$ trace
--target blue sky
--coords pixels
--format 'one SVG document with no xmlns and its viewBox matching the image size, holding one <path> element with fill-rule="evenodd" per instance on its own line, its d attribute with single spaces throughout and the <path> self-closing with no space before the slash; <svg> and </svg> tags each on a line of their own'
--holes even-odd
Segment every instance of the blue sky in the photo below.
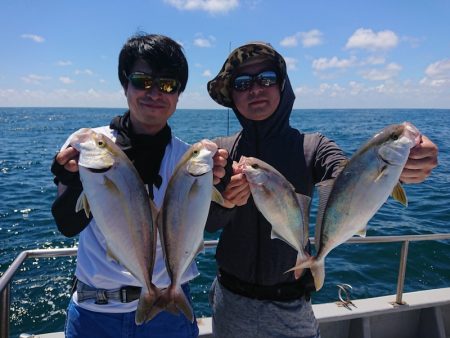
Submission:
<svg viewBox="0 0 450 338">
<path fill-rule="evenodd" d="M 117 78 L 117 57 L 122 46 L 128 37 L 140 31 L 163 34 L 171 37 L 183 45 L 190 66 L 188 85 L 179 102 L 178 108 L 222 108 L 210 99 L 206 90 L 206 83 L 218 72 L 230 50 L 249 41 L 262 40 L 269 42 L 287 59 L 290 78 L 297 97 L 294 108 L 450 108 L 450 0 L 375 0 L 371 1 L 349 0 L 326 1 L 282 0 L 79 0 L 2 0 L 0 7 L 0 106 L 87 107 L 126 107 L 126 101 Z"/>
</svg>

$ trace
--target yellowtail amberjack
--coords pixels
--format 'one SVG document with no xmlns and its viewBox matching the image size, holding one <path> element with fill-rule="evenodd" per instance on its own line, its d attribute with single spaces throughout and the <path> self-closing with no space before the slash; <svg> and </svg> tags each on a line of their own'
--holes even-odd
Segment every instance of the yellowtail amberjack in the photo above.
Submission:
<svg viewBox="0 0 450 338">
<path fill-rule="evenodd" d="M 277 238 L 282 240 L 288 244 L 298 252 L 297 259 L 298 264 L 305 261 L 311 256 L 304 250 L 308 236 L 309 213 L 310 197 L 296 193 L 294 188 L 290 182 L 277 170 L 267 163 L 256 158 L 242 156 L 238 164 L 239 167 L 245 175 L 250 187 L 251 193 L 257 208 L 272 226 L 271 239 Z M 300 270 L 295 273 L 298 278 L 301 274 Z"/>
<path fill-rule="evenodd" d="M 153 305 L 159 295 L 159 291 L 152 283 L 152 273 L 154 264 L 156 245 L 156 229 L 153 222 L 150 201 L 146 188 L 134 166 L 120 148 L 109 138 L 90 129 L 84 128 L 74 134 L 70 141 L 71 145 L 81 153 L 78 160 L 80 176 L 83 186 L 83 192 L 77 204 L 77 211 L 84 209 L 87 215 L 91 212 L 99 228 L 106 240 L 107 254 L 127 269 L 141 284 L 142 288 L 135 319 L 136 323 L 140 324 L 154 317 L 161 309 Z"/>
<path fill-rule="evenodd" d="M 315 238 L 317 255 L 306 262 L 298 265 L 292 269 L 310 268 L 314 277 L 316 290 L 320 289 L 323 285 L 325 276 L 324 263 L 325 258 L 331 250 L 355 235 L 365 236 L 367 223 L 385 202 L 391 193 L 393 198 L 399 201 L 406 206 L 407 202 L 406 195 L 399 181 L 400 176 L 409 155 L 410 149 L 420 142 L 420 133 L 417 128 L 408 122 L 387 127 L 375 135 L 357 151 L 345 165 L 343 169 L 335 180 L 329 180 L 318 184 L 319 194 L 319 205 L 317 217 Z"/>
<path fill-rule="evenodd" d="M 190 147 L 179 162 L 169 182 L 161 209 L 158 215 L 158 227 L 167 269 L 171 279 L 171 285 L 163 292 L 157 305 L 175 313 L 181 311 L 189 320 L 194 321 L 193 311 L 181 288 L 182 276 L 199 252 L 203 250 L 203 242 L 204 230 L 210 206 L 212 200 L 222 204 L 223 200 L 221 195 L 213 186 L 213 157 L 217 150 L 217 145 L 209 140 L 203 140 Z"/>
</svg>

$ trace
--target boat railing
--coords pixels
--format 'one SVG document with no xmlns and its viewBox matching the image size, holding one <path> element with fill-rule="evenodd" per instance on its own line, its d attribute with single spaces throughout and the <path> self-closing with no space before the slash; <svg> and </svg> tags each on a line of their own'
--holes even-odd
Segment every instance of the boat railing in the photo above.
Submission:
<svg viewBox="0 0 450 338">
<path fill-rule="evenodd" d="M 12 279 L 15 275 L 24 261 L 30 258 L 42 258 L 72 256 L 76 255 L 77 251 L 76 247 L 70 248 L 40 249 L 26 250 L 21 252 L 0 278 L 0 338 L 9 338 L 9 332 L 10 300 L 11 283 Z M 395 302 L 399 305 L 403 304 L 402 298 L 406 271 L 409 243 L 415 241 L 446 240 L 450 240 L 450 233 L 444 233 L 440 234 L 410 235 L 388 236 L 352 237 L 345 243 L 391 243 L 398 242 L 402 243 L 398 273 L 396 296 Z M 213 248 L 217 246 L 218 240 L 205 241 L 205 248 Z M 314 238 L 310 238 L 311 243 L 314 244 Z"/>
</svg>

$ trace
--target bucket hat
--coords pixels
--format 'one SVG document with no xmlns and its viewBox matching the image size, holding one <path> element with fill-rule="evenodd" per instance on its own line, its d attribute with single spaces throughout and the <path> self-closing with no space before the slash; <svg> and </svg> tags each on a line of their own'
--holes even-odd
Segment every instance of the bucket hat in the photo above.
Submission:
<svg viewBox="0 0 450 338">
<path fill-rule="evenodd" d="M 233 108 L 233 103 L 231 95 L 231 82 L 237 68 L 251 59 L 264 56 L 272 60 L 279 74 L 283 80 L 281 88 L 283 88 L 284 81 L 286 74 L 286 64 L 284 59 L 269 43 L 261 42 L 252 42 L 241 46 L 233 50 L 228 57 L 216 77 L 209 81 L 207 86 L 209 94 L 214 101 L 223 106 Z"/>
</svg>

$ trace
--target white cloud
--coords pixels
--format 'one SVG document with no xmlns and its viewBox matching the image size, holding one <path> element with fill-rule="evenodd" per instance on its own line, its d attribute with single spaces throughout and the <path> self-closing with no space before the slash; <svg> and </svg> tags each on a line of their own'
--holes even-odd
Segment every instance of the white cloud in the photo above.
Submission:
<svg viewBox="0 0 450 338">
<path fill-rule="evenodd" d="M 58 67 L 59 66 L 62 66 L 63 67 L 72 65 L 72 62 L 69 60 L 61 60 L 57 62 Z"/>
<path fill-rule="evenodd" d="M 426 68 L 425 73 L 428 77 L 437 78 L 449 78 L 450 76 L 450 59 L 444 59 L 431 64 Z"/>
<path fill-rule="evenodd" d="M 349 49 L 352 48 L 358 48 L 372 50 L 384 50 L 396 47 L 399 41 L 399 39 L 395 33 L 389 30 L 380 31 L 376 33 L 369 29 L 360 28 L 354 32 L 352 36 L 349 38 L 345 47 Z"/>
<path fill-rule="evenodd" d="M 208 12 L 212 14 L 221 13 L 226 13 L 238 7 L 240 2 L 237 0 L 163 0 L 168 4 L 180 10 L 189 10 L 193 11 L 197 10 L 204 11 Z"/>
<path fill-rule="evenodd" d="M 30 74 L 28 75 L 20 78 L 26 83 L 39 85 L 44 81 L 51 79 L 49 76 L 42 76 L 34 74 Z"/>
<path fill-rule="evenodd" d="M 306 47 L 311 47 L 319 45 L 322 43 L 322 35 L 323 35 L 320 31 L 316 30 L 312 30 L 308 32 L 301 32 L 300 35 L 302 42 L 303 46 Z"/>
<path fill-rule="evenodd" d="M 27 90 L 5 89 L 0 89 L 0 106 L 4 106 L 15 107 L 19 106 L 26 107 L 126 107 L 126 99 L 122 90 L 107 92 L 96 91 L 92 89 L 85 91 L 78 91 L 63 89 L 54 90 L 50 91 L 46 90 Z"/>
<path fill-rule="evenodd" d="M 284 38 L 280 43 L 281 46 L 286 47 L 294 47 L 298 45 L 298 37 L 295 35 L 291 36 L 289 36 Z"/>
<path fill-rule="evenodd" d="M 288 70 L 297 70 L 297 68 L 298 60 L 294 58 L 288 57 L 284 57 L 286 64 Z"/>
<path fill-rule="evenodd" d="M 204 70 L 202 74 L 203 77 L 211 78 L 212 76 L 212 72 L 208 69 L 206 70 Z"/>
<path fill-rule="evenodd" d="M 88 69 L 80 70 L 76 69 L 78 70 L 75 70 L 75 74 L 78 75 L 86 75 L 90 76 L 94 74 L 92 70 Z"/>
<path fill-rule="evenodd" d="M 321 58 L 313 60 L 312 67 L 314 69 L 317 71 L 322 71 L 328 69 L 335 68 L 339 69 L 348 68 L 354 65 L 356 59 L 353 57 L 349 59 L 340 59 L 336 57 L 332 57 L 331 59 L 325 58 Z"/>
<path fill-rule="evenodd" d="M 209 39 L 203 38 L 197 38 L 195 39 L 194 40 L 194 45 L 201 48 L 207 48 L 212 47 L 212 43 Z"/>
<path fill-rule="evenodd" d="M 70 84 L 74 82 L 75 81 L 71 79 L 71 78 L 63 76 L 62 76 L 60 77 L 59 78 L 60 82 L 62 82 L 64 84 Z"/>
<path fill-rule="evenodd" d="M 21 38 L 25 39 L 29 39 L 37 43 L 41 43 L 45 41 L 45 39 L 41 36 L 33 34 L 23 34 L 22 33 Z"/>
<path fill-rule="evenodd" d="M 362 77 L 368 80 L 375 81 L 384 81 L 389 80 L 393 78 L 398 75 L 402 68 L 400 65 L 394 63 L 390 63 L 383 69 L 373 69 L 366 71 L 361 72 Z"/>
<path fill-rule="evenodd" d="M 420 83 L 423 85 L 427 85 L 431 87 L 450 87 L 450 59 L 443 59 L 431 64 L 426 68 L 425 73 L 426 77 L 422 79 Z"/>
<path fill-rule="evenodd" d="M 377 65 L 384 64 L 386 61 L 385 57 L 377 56 L 371 56 L 366 59 L 366 60 L 361 63 L 364 65 L 368 64 L 371 65 Z"/>
<path fill-rule="evenodd" d="M 281 46 L 286 47 L 293 47 L 297 46 L 299 41 L 302 43 L 303 47 L 307 48 L 316 46 L 322 44 L 322 33 L 318 30 L 314 29 L 307 32 L 299 32 L 291 36 L 285 37 L 280 43 Z"/>
</svg>

